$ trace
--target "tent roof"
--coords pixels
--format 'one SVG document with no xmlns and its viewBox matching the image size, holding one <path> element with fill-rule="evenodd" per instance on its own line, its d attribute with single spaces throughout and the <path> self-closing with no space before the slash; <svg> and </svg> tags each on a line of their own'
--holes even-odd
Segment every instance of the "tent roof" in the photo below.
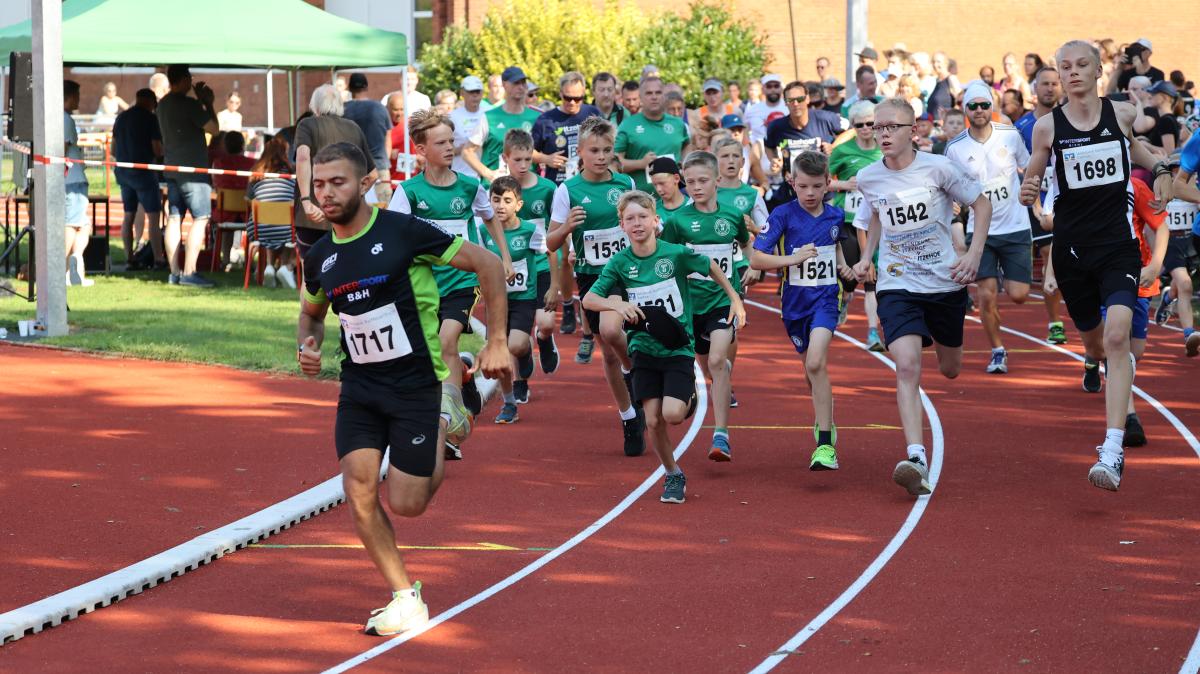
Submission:
<svg viewBox="0 0 1200 674">
<path fill-rule="evenodd" d="M 407 38 L 402 34 L 376 29 L 334 15 L 299 0 L 67 0 L 63 5 L 62 49 L 65 65 L 154 66 L 181 63 L 197 66 L 296 67 L 363 67 L 404 65 L 407 61 Z M 32 20 L 0 28 L 0 54 L 32 50 Z"/>
</svg>

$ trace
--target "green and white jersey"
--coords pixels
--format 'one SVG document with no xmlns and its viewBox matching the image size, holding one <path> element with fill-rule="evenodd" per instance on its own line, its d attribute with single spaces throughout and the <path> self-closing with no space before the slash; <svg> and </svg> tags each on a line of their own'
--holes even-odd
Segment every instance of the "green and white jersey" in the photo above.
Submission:
<svg viewBox="0 0 1200 674">
<path fill-rule="evenodd" d="M 835 179 L 844 181 L 856 176 L 860 170 L 882 158 L 882 152 L 878 147 L 867 150 L 860 148 L 856 140 L 853 139 L 834 148 L 829 158 L 829 173 Z M 845 222 L 852 223 L 855 215 L 862 204 L 862 193 L 857 190 L 836 192 L 832 204 L 845 210 Z"/>
<path fill-rule="evenodd" d="M 638 352 L 652 357 L 663 358 L 677 356 L 694 357 L 693 302 L 688 275 L 707 274 L 710 266 L 709 258 L 680 245 L 656 239 L 654 252 L 647 257 L 638 257 L 631 248 L 624 248 L 610 259 L 589 291 L 601 297 L 624 293 L 631 303 L 640 306 L 658 305 L 682 323 L 689 337 L 689 345 L 675 350 L 668 349 L 645 331 L 631 331 L 629 335 L 629 353 Z"/>
<path fill-rule="evenodd" d="M 742 214 L 730 204 L 724 204 L 718 199 L 716 211 L 709 213 L 700 211 L 694 203 L 689 203 L 674 211 L 665 222 L 661 238 L 665 241 L 686 245 L 689 249 L 714 261 L 725 274 L 736 291 L 741 291 L 739 275 L 735 273 L 733 258 L 735 249 L 740 250 L 740 244 L 747 243 L 749 235 Z M 719 285 L 705 273 L 696 273 L 689 277 L 693 305 L 699 315 L 730 305 L 729 299 Z"/>
<path fill-rule="evenodd" d="M 647 120 L 643 113 L 627 116 L 618 129 L 614 149 L 616 153 L 623 153 L 626 159 L 639 160 L 651 151 L 658 157 L 670 157 L 681 163 L 683 149 L 689 139 L 689 130 L 687 124 L 680 118 L 665 114 L 662 119 L 655 121 Z M 655 195 L 647 169 L 632 174 L 637 189 Z"/>
<path fill-rule="evenodd" d="M 557 186 L 554 182 L 540 176 L 536 176 L 538 182 L 533 186 L 522 189 L 523 207 L 518 213 L 518 217 L 523 220 L 528 220 L 535 224 L 538 231 L 530 247 L 540 253 L 547 253 L 546 236 L 554 194 Z M 540 273 L 549 272 L 549 261 L 545 255 L 537 255 L 537 261 L 535 265 L 534 279 Z"/>
<path fill-rule="evenodd" d="M 536 262 L 539 258 L 545 260 L 545 255 L 531 248 L 537 229 L 535 223 L 521 219 L 519 225 L 512 229 L 504 228 L 504 234 L 510 254 L 515 275 L 514 280 L 507 282 L 507 296 L 509 300 L 536 300 Z M 487 248 L 499 256 L 500 249 L 487 230 L 482 230 L 481 235 Z"/>
<path fill-rule="evenodd" d="M 476 216 L 488 221 L 494 215 L 487 192 L 483 189 L 478 179 L 456 173 L 456 181 L 448 186 L 436 186 L 427 182 L 426 174 L 422 173 L 401 183 L 389 203 L 388 210 L 403 213 L 408 213 L 435 223 L 450 234 L 461 237 L 473 243 L 480 243 L 478 228 L 472 219 Z M 478 286 L 478 280 L 475 274 L 459 270 L 451 266 L 434 266 L 433 271 L 440 294 L 444 296 L 451 292 Z"/>
<path fill-rule="evenodd" d="M 683 206 L 690 202 L 690 199 L 685 197 L 684 201 L 677 207 L 673 209 L 667 208 L 660 198 L 656 200 L 656 211 L 660 221 L 660 234 L 662 225 L 667 220 L 669 216 Z"/>
<path fill-rule="evenodd" d="M 557 187 L 553 197 L 551 222 L 566 223 L 571 209 L 578 206 L 584 209 L 587 219 L 572 232 L 572 244 L 576 254 L 575 273 L 597 275 L 612 256 L 628 246 L 628 240 L 620 226 L 617 210 L 617 204 L 623 193 L 634 188 L 633 180 L 629 176 L 611 171 L 608 179 L 601 182 L 593 182 L 585 179 L 583 173 L 574 176 Z"/>
<path fill-rule="evenodd" d="M 509 130 L 519 128 L 529 132 L 532 128 L 533 124 L 541 113 L 534 109 L 526 107 L 520 114 L 507 113 L 502 104 L 488 110 L 485 114 L 486 124 L 480 124 L 469 142 L 481 148 L 480 162 L 493 171 L 503 168 L 499 174 L 507 174 L 507 166 L 501 168 L 504 138 Z"/>
<path fill-rule="evenodd" d="M 745 217 L 749 217 L 756 227 L 761 231 L 766 224 L 769 213 L 761 194 L 751 186 L 744 184 L 734 188 L 718 188 L 717 197 L 719 203 L 731 205 L 743 215 L 743 223 Z M 734 267 L 739 278 L 749 264 L 740 245 L 734 253 Z"/>
</svg>

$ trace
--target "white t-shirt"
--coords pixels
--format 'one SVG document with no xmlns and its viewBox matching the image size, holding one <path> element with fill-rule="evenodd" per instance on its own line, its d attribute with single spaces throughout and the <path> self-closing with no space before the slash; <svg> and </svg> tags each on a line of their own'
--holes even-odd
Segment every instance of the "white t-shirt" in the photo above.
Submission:
<svg viewBox="0 0 1200 674">
<path fill-rule="evenodd" d="M 482 106 L 474 112 L 468 111 L 464 105 L 456 108 L 451 112 L 450 117 L 454 125 L 454 145 L 456 153 L 452 165 L 452 169 L 460 173 L 478 178 L 477 172 L 462 157 L 460 153 L 462 148 L 469 142 L 473 143 L 479 128 L 486 125 L 486 117 Z"/>
<path fill-rule="evenodd" d="M 992 123 L 992 132 L 987 140 L 981 143 L 973 138 L 968 131 L 964 131 L 949 142 L 945 149 L 945 156 L 954 161 L 983 186 L 984 193 L 989 197 L 993 210 L 988 235 L 1002 235 L 1023 232 L 1029 229 L 1028 211 L 1018 200 L 1021 181 L 1019 170 L 1023 171 L 1027 167 L 1030 156 L 1017 129 L 1011 125 Z M 970 210 L 967 226 L 967 233 L 973 232 L 975 215 Z"/>
<path fill-rule="evenodd" d="M 225 109 L 217 113 L 217 118 L 220 131 L 241 131 L 243 127 L 242 116 L 240 112 L 232 111 Z"/>
<path fill-rule="evenodd" d="M 751 141 L 763 141 L 765 137 L 767 124 L 775 119 L 788 114 L 787 106 L 781 95 L 780 101 L 773 105 L 764 100 L 749 106 L 745 112 L 744 119 L 750 132 Z"/>
<path fill-rule="evenodd" d="M 406 111 L 406 116 L 411 116 L 413 113 L 433 107 L 431 99 L 426 95 L 418 91 L 412 91 L 408 96 Z M 401 95 L 402 91 L 394 91 L 382 97 L 380 102 L 387 107 L 389 97 L 393 95 Z"/>
<path fill-rule="evenodd" d="M 951 231 L 954 203 L 973 203 L 982 192 L 982 187 L 957 164 L 943 156 L 918 151 L 913 162 L 904 170 L 891 170 L 881 161 L 868 165 L 857 174 L 858 189 L 863 195 L 863 202 L 854 219 L 855 228 L 868 229 L 872 217 L 878 216 L 883 229 L 879 240 L 878 291 L 897 290 L 930 294 L 956 291 L 963 286 L 952 279 L 949 269 L 956 257 Z"/>
</svg>

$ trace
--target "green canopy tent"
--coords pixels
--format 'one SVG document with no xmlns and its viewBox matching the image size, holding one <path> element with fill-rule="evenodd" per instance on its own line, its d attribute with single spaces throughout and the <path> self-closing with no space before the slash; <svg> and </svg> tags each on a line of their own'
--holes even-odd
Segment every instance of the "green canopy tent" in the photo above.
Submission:
<svg viewBox="0 0 1200 674">
<path fill-rule="evenodd" d="M 179 63 L 196 66 L 274 68 L 336 68 L 394 66 L 407 64 L 407 38 L 402 34 L 376 29 L 334 15 L 298 0 L 69 0 L 63 3 L 62 52 L 64 65 L 152 66 Z M 32 50 L 32 20 L 0 28 L 0 55 Z"/>
</svg>

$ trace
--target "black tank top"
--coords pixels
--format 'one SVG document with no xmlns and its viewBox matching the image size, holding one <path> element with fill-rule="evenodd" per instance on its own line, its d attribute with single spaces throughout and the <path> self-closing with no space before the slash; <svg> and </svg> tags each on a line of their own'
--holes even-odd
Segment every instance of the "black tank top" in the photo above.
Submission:
<svg viewBox="0 0 1200 674">
<path fill-rule="evenodd" d="M 1129 143 L 1121 128 L 1112 102 L 1102 97 L 1100 119 L 1096 127 L 1087 131 L 1078 130 L 1068 120 L 1061 105 L 1053 109 L 1054 133 L 1052 148 L 1058 196 L 1054 204 L 1053 242 L 1074 245 L 1101 245 L 1127 241 L 1135 238 L 1132 221 L 1134 192 L 1130 179 Z"/>
</svg>

